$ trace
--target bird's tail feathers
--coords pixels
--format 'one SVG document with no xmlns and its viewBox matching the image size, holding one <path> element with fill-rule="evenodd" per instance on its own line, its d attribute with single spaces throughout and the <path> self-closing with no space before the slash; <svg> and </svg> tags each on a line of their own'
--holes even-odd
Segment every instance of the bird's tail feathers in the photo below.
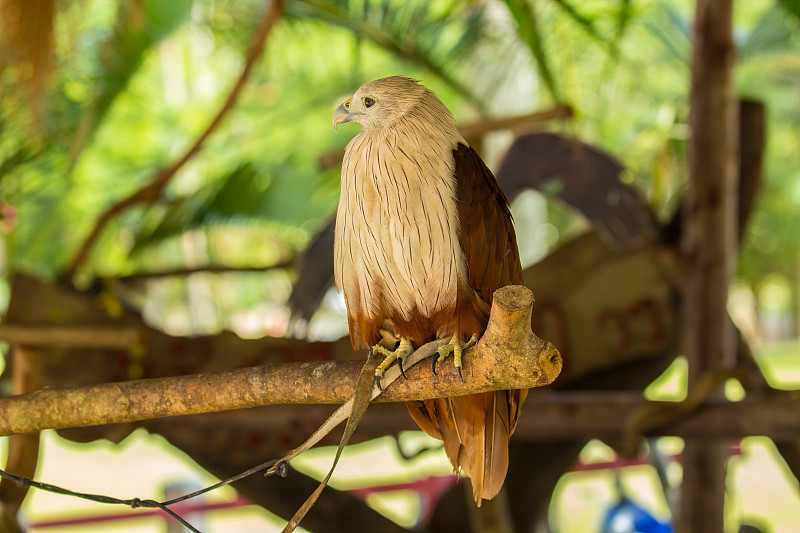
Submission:
<svg viewBox="0 0 800 533">
<path fill-rule="evenodd" d="M 498 493 L 503 484 L 508 468 L 508 441 L 515 427 L 520 405 L 526 391 L 513 390 L 488 392 L 474 395 L 428 400 L 407 404 L 412 417 L 427 433 L 443 440 L 446 453 L 455 470 L 462 472 L 471 479 L 475 500 L 478 505 L 485 499 L 491 499 Z"/>
</svg>

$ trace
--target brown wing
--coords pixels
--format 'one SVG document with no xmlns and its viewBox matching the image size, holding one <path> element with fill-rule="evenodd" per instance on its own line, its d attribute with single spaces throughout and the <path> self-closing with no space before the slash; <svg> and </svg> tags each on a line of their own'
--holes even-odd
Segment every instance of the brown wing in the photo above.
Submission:
<svg viewBox="0 0 800 533">
<path fill-rule="evenodd" d="M 618 161 L 608 154 L 572 138 L 546 132 L 536 132 L 519 136 L 510 147 L 497 173 L 497 180 L 511 199 L 525 189 L 544 190 L 549 184 L 557 184 L 554 188 L 562 199 L 582 212 L 616 242 L 622 244 L 656 233 L 655 221 L 640 193 L 635 188 L 620 181 L 619 175 L 624 169 Z M 294 315 L 310 317 L 333 278 L 332 270 L 333 252 L 331 243 L 325 248 L 320 246 L 320 253 L 309 253 L 300 265 L 300 272 L 293 291 L 307 293 L 310 297 L 303 298 L 304 294 L 292 295 L 289 304 Z M 475 153 L 465 146 L 454 150 L 458 166 L 478 170 L 473 177 L 481 176 L 486 168 Z M 333 227 L 333 222 L 326 228 L 328 242 L 332 243 Z M 468 175 L 465 171 L 458 168 L 457 175 Z M 497 189 L 493 179 L 488 190 Z"/>
<path fill-rule="evenodd" d="M 461 228 L 461 241 L 467 264 L 470 285 L 484 301 L 491 304 L 494 291 L 506 285 L 523 283 L 522 271 L 513 223 L 508 201 L 498 185 L 494 176 L 474 150 L 460 143 L 454 151 L 458 212 Z"/>
<path fill-rule="evenodd" d="M 459 293 L 456 313 L 459 317 L 459 334 L 475 332 L 482 333 L 488 318 L 488 308 L 495 290 L 508 284 L 523 284 L 522 273 L 511 215 L 507 201 L 491 172 L 472 148 L 459 144 L 454 151 L 458 212 L 461 229 L 461 242 L 467 264 L 469 286 Z M 440 398 L 407 404 L 410 413 L 421 428 L 434 437 L 442 439 L 448 457 L 456 470 L 460 469 L 471 478 L 476 502 L 494 497 L 502 486 L 508 467 L 508 441 L 515 427 L 526 391 L 512 390 L 491 392 L 452 398 Z"/>
</svg>

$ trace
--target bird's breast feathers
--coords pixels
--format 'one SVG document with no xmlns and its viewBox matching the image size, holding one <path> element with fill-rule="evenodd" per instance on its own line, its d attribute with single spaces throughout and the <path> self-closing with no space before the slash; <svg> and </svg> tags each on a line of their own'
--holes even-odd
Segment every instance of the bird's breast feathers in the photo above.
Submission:
<svg viewBox="0 0 800 533">
<path fill-rule="evenodd" d="M 453 150 L 463 140 L 454 128 L 453 132 L 385 130 L 360 132 L 348 145 L 342 165 L 342 187 L 336 223 L 335 244 L 335 279 L 337 287 L 343 292 L 349 309 L 358 311 L 372 317 L 381 317 L 389 308 L 408 320 L 415 311 L 426 317 L 455 304 L 459 279 L 466 279 L 466 264 L 460 243 Z"/>
</svg>

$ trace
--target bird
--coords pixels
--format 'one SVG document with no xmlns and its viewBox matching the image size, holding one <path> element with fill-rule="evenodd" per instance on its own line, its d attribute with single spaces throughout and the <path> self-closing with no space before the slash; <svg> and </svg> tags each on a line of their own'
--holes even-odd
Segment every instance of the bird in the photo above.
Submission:
<svg viewBox="0 0 800 533">
<path fill-rule="evenodd" d="M 363 126 L 348 144 L 342 161 L 341 190 L 334 231 L 334 279 L 345 300 L 351 342 L 355 350 L 367 348 L 383 357 L 374 374 L 379 387 L 381 374 L 395 361 L 405 378 L 403 362 L 418 346 L 439 338 L 447 341 L 432 357 L 433 372 L 450 357 L 462 382 L 462 359 L 486 329 L 494 291 L 504 286 L 524 283 L 509 203 L 489 169 L 457 129 L 453 114 L 434 93 L 410 77 L 392 76 L 365 83 L 333 112 L 333 127 L 353 121 Z M 470 478 L 476 505 L 497 495 L 508 470 L 508 441 L 514 431 L 527 390 L 511 390 L 407 402 L 409 413 L 422 430 L 441 441 L 455 471 Z M 393 350 L 378 344 L 387 334 L 384 322 L 388 320 L 395 335 Z"/>
</svg>

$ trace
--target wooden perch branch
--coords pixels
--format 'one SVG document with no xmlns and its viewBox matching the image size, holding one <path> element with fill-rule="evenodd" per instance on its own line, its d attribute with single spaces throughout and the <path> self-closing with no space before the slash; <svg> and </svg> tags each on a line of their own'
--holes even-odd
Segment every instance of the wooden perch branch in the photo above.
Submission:
<svg viewBox="0 0 800 533">
<path fill-rule="evenodd" d="M 267 39 L 272 29 L 283 13 L 284 0 L 273 0 L 271 5 L 264 15 L 248 50 L 244 66 L 241 73 L 222 106 L 204 131 L 182 157 L 169 166 L 156 172 L 149 183 L 126 198 L 111 207 L 101 215 L 92 231 L 73 257 L 66 270 L 66 274 L 69 278 L 74 275 L 86 259 L 105 226 L 119 214 L 138 204 L 156 200 L 169 182 L 181 167 L 200 150 L 205 141 L 222 121 L 234 105 L 251 74 L 256 62 L 262 53 Z"/>
<path fill-rule="evenodd" d="M 362 360 L 283 363 L 186 376 L 140 380 L 56 389 L 44 389 L 25 395 L 0 399 L 0 436 L 44 430 L 143 420 L 160 417 L 211 412 L 275 404 L 342 404 L 351 397 L 362 365 Z M 477 345 L 465 354 L 463 372 L 465 384 L 459 380 L 452 365 L 440 365 L 439 376 L 434 376 L 427 365 L 418 365 L 407 370 L 408 380 L 397 380 L 376 401 L 387 402 L 461 395 L 503 389 L 522 389 L 542 386 L 551 383 L 561 370 L 561 355 L 551 344 L 541 340 L 530 331 L 533 294 L 523 286 L 512 286 L 497 290 L 486 332 Z"/>
<path fill-rule="evenodd" d="M 38 346 L 57 346 L 65 348 L 77 347 L 88 348 L 111 348 L 126 349 L 144 342 L 146 332 L 144 328 L 132 326 L 107 327 L 97 326 L 78 327 L 74 326 L 29 326 L 6 324 L 0 324 L 0 338 L 11 344 L 16 344 L 27 347 Z"/>
<path fill-rule="evenodd" d="M 570 392 L 560 391 L 556 393 L 532 394 L 526 401 L 514 437 L 541 441 L 554 440 L 585 440 L 591 438 L 618 441 L 630 431 L 633 418 L 640 419 L 640 413 L 656 413 L 660 410 L 680 410 L 680 402 L 645 401 L 641 393 L 617 392 Z M 797 415 L 800 404 L 800 398 L 791 393 L 773 394 L 749 394 L 743 401 L 733 402 L 718 398 L 709 398 L 691 412 L 685 412 L 664 424 L 647 429 L 642 433 L 647 436 L 666 435 L 700 439 L 725 438 L 742 438 L 753 435 L 763 435 L 780 439 L 796 439 L 800 431 L 800 419 Z"/>
<path fill-rule="evenodd" d="M 42 368 L 42 354 L 36 350 L 25 348 L 18 345 L 12 345 L 14 392 L 19 394 L 35 390 L 41 386 Z M 8 440 L 7 462 L 4 468 L 26 477 L 31 477 L 35 474 L 39 455 L 39 433 L 30 434 L 15 436 Z M 25 530 L 19 524 L 18 512 L 27 494 L 28 489 L 20 486 L 8 479 L 3 478 L 0 482 L 0 530 L 4 533 L 21 533 Z"/>
</svg>

